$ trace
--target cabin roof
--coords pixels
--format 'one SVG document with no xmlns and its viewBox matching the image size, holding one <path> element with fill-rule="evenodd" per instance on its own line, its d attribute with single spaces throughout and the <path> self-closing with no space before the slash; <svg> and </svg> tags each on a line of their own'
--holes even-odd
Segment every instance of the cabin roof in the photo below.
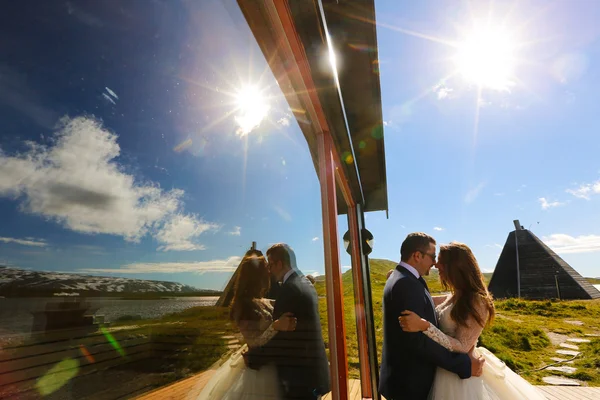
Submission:
<svg viewBox="0 0 600 400">
<path fill-rule="evenodd" d="M 322 1 L 322 8 L 318 1 L 304 0 L 285 2 L 238 0 L 241 9 L 306 139 L 315 168 L 318 172 L 318 136 L 324 129 L 329 131 L 340 159 L 340 167 L 344 169 L 354 202 L 362 204 L 364 211 L 388 211 L 387 187 L 377 39 L 374 1 L 346 2 Z M 338 187 L 338 214 L 346 214 L 346 204 Z M 331 67 L 328 42 L 335 55 L 336 75 Z"/>
</svg>

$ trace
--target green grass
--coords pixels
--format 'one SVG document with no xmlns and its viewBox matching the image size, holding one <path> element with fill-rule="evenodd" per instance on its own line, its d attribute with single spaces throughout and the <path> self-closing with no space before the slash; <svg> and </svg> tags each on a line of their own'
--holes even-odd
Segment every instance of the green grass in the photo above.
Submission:
<svg viewBox="0 0 600 400">
<path fill-rule="evenodd" d="M 511 299 L 495 302 L 498 316 L 492 326 L 485 329 L 480 340 L 480 345 L 487 348 L 530 382 L 540 385 L 542 376 L 550 375 L 549 371 L 532 371 L 550 363 L 557 347 L 552 345 L 546 333 L 553 332 L 577 337 L 587 333 L 600 333 L 600 301 L 530 301 Z M 134 324 L 143 327 L 155 342 L 163 343 L 173 341 L 181 344 L 185 349 L 181 356 L 170 360 L 163 360 L 163 368 L 174 371 L 179 378 L 207 368 L 228 352 L 223 336 L 237 333 L 228 318 L 228 309 L 212 307 L 196 307 L 157 320 L 137 321 L 124 321 L 113 326 Z M 353 285 L 351 270 L 342 275 L 349 372 L 351 378 L 359 378 L 358 347 L 356 333 Z M 380 359 L 382 346 L 382 298 L 387 272 L 397 264 L 388 260 L 370 259 L 372 295 L 377 351 Z M 595 339 L 592 343 L 579 345 L 583 355 L 575 361 L 574 366 L 578 368 L 577 373 L 569 376 L 584 381 L 591 386 L 600 386 L 600 339 Z M 328 350 L 327 306 L 325 296 L 325 280 L 318 280 L 315 285 L 318 295 L 324 339 Z M 432 294 L 442 293 L 436 269 L 426 279 Z M 583 326 L 569 324 L 564 320 L 578 320 L 584 322 Z M 487 282 L 492 274 L 484 274 Z"/>
<path fill-rule="evenodd" d="M 492 325 L 485 329 L 480 340 L 480 345 L 486 347 L 510 367 L 532 383 L 540 384 L 543 376 L 551 375 L 549 371 L 530 371 L 552 363 L 550 357 L 559 356 L 554 352 L 557 348 L 550 343 L 547 333 L 552 332 L 580 337 L 585 333 L 600 333 L 600 301 L 530 301 L 510 299 L 495 301 L 498 316 Z M 343 274 L 344 310 L 348 355 L 349 374 L 351 378 L 359 378 L 359 366 L 351 270 Z M 395 261 L 372 259 L 370 263 L 373 308 L 378 356 L 381 357 L 382 339 L 382 307 L 381 303 L 387 272 L 396 266 Z M 600 340 L 595 340 L 591 343 L 579 345 L 583 355 L 574 362 L 579 371 L 571 377 L 585 381 L 591 386 L 600 386 Z M 324 281 L 318 281 L 315 286 L 320 297 L 319 302 L 324 337 L 327 346 L 328 339 L 327 312 Z M 430 276 L 425 277 L 432 294 L 441 293 L 442 289 L 436 270 L 432 270 Z M 564 320 L 578 320 L 584 322 L 583 326 L 569 324 Z M 491 278 L 491 274 L 484 274 L 487 282 Z"/>
</svg>

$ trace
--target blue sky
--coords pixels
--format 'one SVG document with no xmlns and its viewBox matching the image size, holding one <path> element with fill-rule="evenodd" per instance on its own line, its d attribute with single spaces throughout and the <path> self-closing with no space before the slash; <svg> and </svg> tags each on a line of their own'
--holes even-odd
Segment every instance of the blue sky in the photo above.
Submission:
<svg viewBox="0 0 600 400">
<path fill-rule="evenodd" d="M 300 268 L 307 273 L 323 273 L 322 225 L 318 182 L 304 138 L 234 1 L 216 0 L 200 4 L 124 2 L 120 9 L 96 2 L 54 3 L 34 8 L 16 4 L 2 16 L 2 35 L 11 39 L 1 44 L 0 84 L 0 263 L 26 268 L 177 281 L 205 288 L 221 288 L 253 239 L 263 249 L 280 240 L 295 248 Z M 454 1 L 426 1 L 400 6 L 394 1 L 376 1 L 389 202 L 389 220 L 383 212 L 367 214 L 366 223 L 376 239 L 372 257 L 398 260 L 401 240 L 411 231 L 426 231 L 443 243 L 458 239 L 472 246 L 483 270 L 491 271 L 515 219 L 519 219 L 584 276 L 600 276 L 596 261 L 600 246 L 600 173 L 597 110 L 600 82 L 598 69 L 600 5 L 582 1 L 577 8 L 570 2 L 495 2 L 492 10 Z M 485 37 L 471 26 L 490 15 L 487 27 L 500 27 L 509 41 L 512 64 L 501 81 L 485 75 L 474 83 L 473 60 L 457 72 L 456 58 L 474 38 Z M 483 46 L 502 63 L 503 41 Z M 339 217 L 341 235 L 348 228 L 344 217 Z M 351 264 L 342 251 L 342 266 Z"/>
</svg>

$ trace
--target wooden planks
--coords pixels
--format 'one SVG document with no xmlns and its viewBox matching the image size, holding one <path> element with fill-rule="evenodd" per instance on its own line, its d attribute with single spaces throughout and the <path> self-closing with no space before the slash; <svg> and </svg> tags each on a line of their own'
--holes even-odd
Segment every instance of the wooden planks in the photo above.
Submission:
<svg viewBox="0 0 600 400">
<path fill-rule="evenodd" d="M 153 391 L 135 398 L 135 400 L 191 400 L 197 398 L 204 387 L 213 375 L 216 370 L 208 370 L 206 371 L 194 376 L 180 381 L 168 386 Z"/>
<path fill-rule="evenodd" d="M 538 390 L 542 391 L 548 400 L 596 400 L 600 399 L 600 387 L 577 387 L 555 386 L 537 386 Z"/>
<path fill-rule="evenodd" d="M 209 370 L 202 373 L 175 383 L 171 385 L 137 397 L 135 400 L 188 400 L 197 398 L 202 389 L 214 374 L 214 370 Z M 572 387 L 550 386 L 536 386 L 545 395 L 548 400 L 596 400 L 600 399 L 600 387 Z M 361 387 L 359 379 L 350 379 L 348 383 L 348 399 L 353 400 L 361 400 Z M 331 392 L 326 395 L 321 400 L 332 400 Z"/>
</svg>

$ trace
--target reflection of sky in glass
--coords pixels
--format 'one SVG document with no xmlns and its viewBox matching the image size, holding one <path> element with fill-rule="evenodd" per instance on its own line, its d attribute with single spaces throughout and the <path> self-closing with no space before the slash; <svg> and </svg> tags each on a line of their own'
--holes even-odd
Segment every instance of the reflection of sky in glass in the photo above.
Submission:
<svg viewBox="0 0 600 400">
<path fill-rule="evenodd" d="M 28 268 L 106 274 L 118 270 L 123 276 L 180 281 L 202 287 L 220 287 L 253 239 L 262 247 L 282 239 L 296 244 L 310 266 L 321 259 L 320 245 L 310 240 L 320 233 L 320 214 L 316 175 L 303 138 L 240 12 L 234 1 L 162 3 L 125 2 L 118 8 L 93 2 L 46 5 L 25 11 L 15 5 L 3 28 L 12 43 L 0 68 L 0 117 L 3 122 L 1 146 L 0 217 L 9 223 L 0 227 L 1 262 Z"/>
<path fill-rule="evenodd" d="M 100 2 L 42 3 L 34 7 L 14 3 L 0 17 L 2 37 L 0 79 L 0 263 L 28 268 L 180 281 L 202 287 L 221 287 L 253 239 L 262 247 L 281 240 L 295 247 L 300 267 L 308 273 L 323 273 L 323 265 L 318 181 L 303 137 L 234 0 L 199 2 L 121 2 L 117 8 Z M 384 115 L 390 219 L 379 213 L 369 214 L 365 222 L 376 238 L 373 257 L 397 260 L 402 239 L 409 231 L 429 231 L 442 243 L 458 239 L 472 246 L 483 268 L 491 271 L 515 217 L 532 230 L 584 275 L 600 275 L 594 262 L 600 243 L 598 202 L 600 193 L 596 112 L 599 80 L 597 71 L 600 4 L 577 9 L 564 2 L 549 6 L 541 0 L 504 9 L 499 5 L 490 10 L 429 1 L 403 5 L 377 0 L 379 60 Z M 375 51 L 362 43 L 349 43 L 352 51 Z M 337 58 L 341 74 L 344 70 L 343 59 Z M 348 257 L 342 253 L 342 265 L 349 265 Z"/>
</svg>

